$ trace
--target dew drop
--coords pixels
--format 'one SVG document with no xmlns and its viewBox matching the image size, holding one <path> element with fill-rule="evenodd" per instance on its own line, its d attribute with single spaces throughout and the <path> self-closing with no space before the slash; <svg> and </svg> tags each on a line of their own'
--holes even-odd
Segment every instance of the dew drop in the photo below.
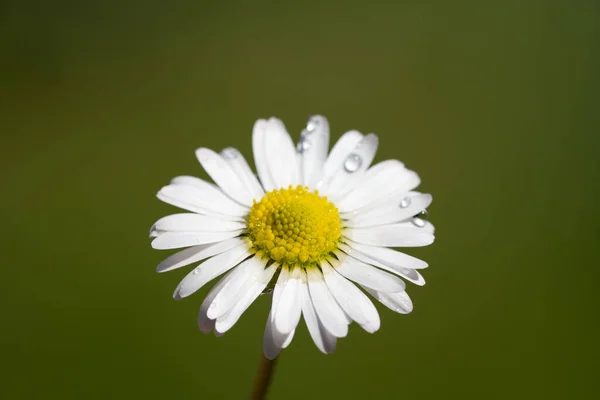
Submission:
<svg viewBox="0 0 600 400">
<path fill-rule="evenodd" d="M 401 207 L 399 208 L 406 208 L 410 206 L 411 202 L 411 198 L 410 197 L 406 197 L 402 199 L 399 206 Z"/>
<path fill-rule="evenodd" d="M 297 146 L 297 150 L 299 153 L 303 153 L 307 151 L 312 147 L 312 143 L 309 139 L 311 135 L 315 132 L 319 125 L 320 124 L 318 119 L 314 117 L 310 117 L 308 121 L 306 127 L 302 132 L 299 140 Z"/>
<path fill-rule="evenodd" d="M 280 271 L 278 271 L 272 278 L 271 280 L 264 289 L 261 293 L 261 295 L 269 295 L 273 293 L 276 285 L 277 280 L 279 276 Z"/>
<path fill-rule="evenodd" d="M 358 154 L 352 153 L 346 159 L 344 163 L 344 167 L 346 171 L 351 173 L 355 172 L 359 169 L 362 164 L 362 159 Z"/>
<path fill-rule="evenodd" d="M 315 131 L 319 125 L 319 123 L 318 119 L 314 117 L 310 117 L 307 123 L 306 127 L 306 131 L 311 132 Z"/>
<path fill-rule="evenodd" d="M 230 147 L 228 147 L 221 152 L 222 157 L 229 160 L 233 160 L 239 157 L 240 155 L 239 151 L 237 149 Z"/>
<path fill-rule="evenodd" d="M 305 130 L 305 132 L 303 132 L 299 141 L 297 145 L 297 151 L 301 153 L 303 153 L 310 149 L 312 145 L 311 141 L 310 140 L 309 141 Z"/>
<path fill-rule="evenodd" d="M 413 217 L 417 217 L 426 221 L 429 219 L 428 212 L 425 210 L 422 211 Z"/>
<path fill-rule="evenodd" d="M 428 217 L 427 211 L 425 210 L 414 216 L 412 222 L 415 226 L 420 227 L 425 227 L 427 223 Z"/>
<path fill-rule="evenodd" d="M 193 274 L 196 275 L 200 273 L 201 271 L 201 269 L 200 268 L 196 268 L 195 270 L 194 268 Z"/>
</svg>

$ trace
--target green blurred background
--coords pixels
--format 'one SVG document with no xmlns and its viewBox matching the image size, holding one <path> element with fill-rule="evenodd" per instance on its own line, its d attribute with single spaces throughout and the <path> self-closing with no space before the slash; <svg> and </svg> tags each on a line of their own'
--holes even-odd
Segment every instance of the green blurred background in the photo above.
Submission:
<svg viewBox="0 0 600 400">
<path fill-rule="evenodd" d="M 269 299 L 264 295 L 222 339 L 197 331 L 196 312 L 208 288 L 181 302 L 172 301 L 172 291 L 188 269 L 157 275 L 153 269 L 168 253 L 151 250 L 147 233 L 155 219 L 177 210 L 156 200 L 155 192 L 173 176 L 187 174 L 206 177 L 194 157 L 195 148 L 237 146 L 251 160 L 251 127 L 257 118 L 279 116 L 296 139 L 310 114 L 327 115 L 334 140 L 350 128 L 379 134 L 382 145 L 375 161 L 398 157 L 422 176 L 421 190 L 435 195 L 429 216 L 438 229 L 434 246 L 408 251 L 429 261 L 425 287 L 408 286 L 416 310 L 404 317 L 381 307 L 382 329 L 373 336 L 354 326 L 333 355 L 320 355 L 302 324 L 292 344 L 281 356 L 271 394 L 272 399 L 391 398 L 415 399 L 596 398 L 598 311 L 596 304 L 599 227 L 598 196 L 600 3 L 596 1 L 460 1 L 240 2 L 126 1 L 4 1 L 0 3 L 0 158 L 2 239 L 0 396 L 7 399 L 246 398 L 259 358 Z"/>
</svg>

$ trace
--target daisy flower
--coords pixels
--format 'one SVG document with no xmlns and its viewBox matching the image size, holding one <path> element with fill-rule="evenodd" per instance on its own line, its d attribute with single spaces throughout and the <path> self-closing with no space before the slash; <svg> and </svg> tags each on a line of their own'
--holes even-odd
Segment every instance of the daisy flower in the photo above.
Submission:
<svg viewBox="0 0 600 400">
<path fill-rule="evenodd" d="M 334 351 L 337 339 L 347 336 L 349 324 L 354 321 L 371 334 L 381 327 L 378 312 L 365 292 L 396 313 L 412 312 L 412 303 L 405 291 L 405 280 L 422 286 L 425 282 L 418 270 L 426 268 L 428 263 L 391 248 L 426 246 L 434 241 L 434 228 L 425 217 L 425 210 L 432 201 L 431 195 L 413 191 L 421 183 L 418 175 L 396 160 L 386 160 L 371 166 L 378 146 L 378 137 L 373 134 L 364 135 L 356 131 L 346 132 L 329 152 L 329 124 L 323 116 L 313 116 L 309 120 L 296 147 L 281 120 L 273 118 L 256 122 L 253 129 L 252 144 L 258 179 L 240 152 L 234 148 L 227 148 L 218 153 L 203 147 L 196 151 L 197 158 L 215 184 L 190 176 L 176 177 L 158 192 L 158 199 L 187 211 L 162 218 L 151 228 L 152 247 L 156 249 L 186 248 L 170 256 L 158 265 L 157 272 L 163 272 L 201 262 L 183 279 L 174 292 L 175 300 L 189 296 L 217 277 L 224 275 L 212 288 L 200 307 L 197 323 L 201 331 L 221 335 L 232 328 L 247 308 L 263 293 L 272 293 L 272 306 L 266 324 L 263 343 L 264 354 L 269 359 L 275 358 L 291 341 L 302 316 L 316 347 L 325 354 Z"/>
</svg>

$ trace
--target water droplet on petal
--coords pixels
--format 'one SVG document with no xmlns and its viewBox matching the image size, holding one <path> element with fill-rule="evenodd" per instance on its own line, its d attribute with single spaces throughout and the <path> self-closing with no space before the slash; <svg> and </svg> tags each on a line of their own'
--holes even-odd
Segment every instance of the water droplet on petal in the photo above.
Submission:
<svg viewBox="0 0 600 400">
<path fill-rule="evenodd" d="M 301 153 L 305 152 L 311 148 L 312 144 L 310 140 L 308 140 L 307 135 L 305 130 L 302 135 L 298 143 L 297 147 L 297 151 Z"/>
<path fill-rule="evenodd" d="M 312 147 L 312 143 L 309 139 L 310 137 L 316 130 L 320 124 L 320 121 L 315 117 L 311 117 L 308 121 L 306 127 L 302 132 L 299 140 L 297 146 L 297 150 L 299 153 L 303 153 L 307 151 Z"/>
<path fill-rule="evenodd" d="M 362 159 L 358 154 L 352 153 L 346 159 L 344 163 L 344 167 L 346 171 L 351 173 L 355 172 L 359 169 L 362 164 Z"/>
<path fill-rule="evenodd" d="M 412 223 L 416 226 L 419 227 L 425 227 L 427 223 L 428 217 L 427 211 L 423 209 L 423 211 L 413 217 Z"/>
<path fill-rule="evenodd" d="M 237 149 L 230 147 L 227 148 L 221 151 L 221 156 L 226 159 L 229 160 L 233 160 L 239 157 L 240 155 L 239 151 Z"/>
<path fill-rule="evenodd" d="M 426 221 L 423 220 L 419 218 L 413 218 L 412 222 L 415 226 L 423 228 L 426 224 Z"/>
<path fill-rule="evenodd" d="M 424 220 L 427 221 L 429 220 L 429 218 L 427 210 L 423 210 L 418 214 L 414 216 Z"/>
<path fill-rule="evenodd" d="M 406 197 L 402 199 L 399 206 L 401 207 L 399 208 L 406 208 L 410 206 L 411 202 L 411 198 L 410 197 Z"/>
<path fill-rule="evenodd" d="M 279 276 L 279 270 L 272 278 L 270 282 L 266 285 L 264 289 L 261 293 L 261 295 L 268 295 L 273 293 L 276 285 L 277 280 Z"/>
<path fill-rule="evenodd" d="M 198 266 L 198 268 L 194 269 L 193 274 L 197 275 L 198 274 L 202 271 L 201 270 Z"/>
<path fill-rule="evenodd" d="M 306 131 L 311 132 L 315 131 L 319 125 L 319 121 L 318 119 L 314 117 L 310 117 L 307 123 L 306 127 Z"/>
<path fill-rule="evenodd" d="M 266 287 L 261 293 L 261 295 L 268 295 L 273 293 L 274 291 L 274 287 Z"/>
</svg>

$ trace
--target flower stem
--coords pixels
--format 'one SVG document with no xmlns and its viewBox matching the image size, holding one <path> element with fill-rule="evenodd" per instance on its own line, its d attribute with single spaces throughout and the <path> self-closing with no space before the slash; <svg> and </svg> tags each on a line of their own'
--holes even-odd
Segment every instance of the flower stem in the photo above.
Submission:
<svg viewBox="0 0 600 400">
<path fill-rule="evenodd" d="M 266 395 L 268 390 L 269 384 L 272 378 L 276 360 L 268 360 L 265 356 L 261 354 L 261 359 L 256 376 L 253 390 L 250 397 L 253 400 L 261 400 L 266 399 Z"/>
</svg>

